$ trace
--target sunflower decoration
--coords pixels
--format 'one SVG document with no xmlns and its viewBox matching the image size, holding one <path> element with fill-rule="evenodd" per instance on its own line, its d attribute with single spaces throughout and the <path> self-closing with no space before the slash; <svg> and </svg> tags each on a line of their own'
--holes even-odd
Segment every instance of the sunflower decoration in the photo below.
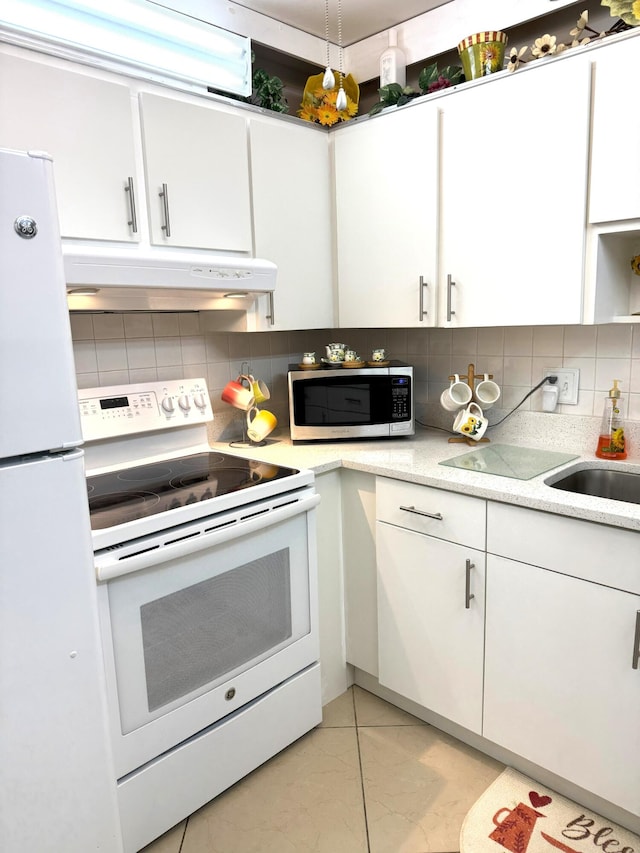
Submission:
<svg viewBox="0 0 640 853">
<path fill-rule="evenodd" d="M 474 416 L 469 416 L 466 422 L 461 426 L 461 432 L 467 435 L 472 436 L 476 435 L 478 431 L 478 421 Z"/>
<path fill-rule="evenodd" d="M 610 8 L 610 13 L 612 17 L 618 17 L 631 27 L 640 25 L 640 0 L 601 0 L 601 5 Z"/>
<path fill-rule="evenodd" d="M 342 82 L 347 100 L 346 109 L 340 111 L 337 107 L 337 97 L 339 89 L 339 81 L 333 88 L 326 90 L 322 87 L 323 74 L 310 76 L 305 86 L 301 105 L 297 115 L 303 120 L 318 123 L 326 127 L 330 127 L 340 122 L 348 121 L 358 113 L 359 91 L 358 85 L 350 74 L 342 77 Z M 338 82 L 340 78 L 339 73 L 335 71 L 335 78 Z"/>
<path fill-rule="evenodd" d="M 636 275 L 640 275 L 640 255 L 635 255 L 631 260 L 631 266 L 632 270 Z"/>
</svg>

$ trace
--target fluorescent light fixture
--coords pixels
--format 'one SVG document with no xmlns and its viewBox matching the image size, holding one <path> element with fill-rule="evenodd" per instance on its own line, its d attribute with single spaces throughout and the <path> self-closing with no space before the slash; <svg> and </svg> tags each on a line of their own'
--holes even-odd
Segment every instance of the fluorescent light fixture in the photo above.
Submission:
<svg viewBox="0 0 640 853">
<path fill-rule="evenodd" d="M 68 295 L 79 296 L 91 296 L 95 295 L 99 293 L 99 288 L 93 287 L 79 287 L 67 290 Z"/>
<path fill-rule="evenodd" d="M 126 63 L 149 73 L 244 96 L 251 94 L 251 40 L 145 0 L 3 0 L 0 4 L 0 26 L 7 31 L 27 36 L 110 60 Z"/>
</svg>

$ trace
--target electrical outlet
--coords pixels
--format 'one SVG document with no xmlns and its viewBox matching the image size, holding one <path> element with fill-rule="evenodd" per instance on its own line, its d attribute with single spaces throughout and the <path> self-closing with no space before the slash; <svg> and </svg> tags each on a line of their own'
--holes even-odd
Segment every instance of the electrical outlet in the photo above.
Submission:
<svg viewBox="0 0 640 853">
<path fill-rule="evenodd" d="M 579 375 L 579 368 L 545 368 L 544 376 L 558 376 L 557 385 L 559 390 L 558 401 L 559 404 L 578 404 Z"/>
</svg>

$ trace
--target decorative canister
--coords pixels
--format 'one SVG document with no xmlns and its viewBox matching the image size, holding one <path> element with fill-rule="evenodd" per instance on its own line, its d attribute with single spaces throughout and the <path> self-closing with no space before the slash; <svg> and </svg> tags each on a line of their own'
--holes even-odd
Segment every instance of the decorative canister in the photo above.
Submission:
<svg viewBox="0 0 640 853">
<path fill-rule="evenodd" d="M 458 45 L 458 50 L 461 60 L 464 73 L 467 80 L 483 77 L 502 70 L 506 45 L 508 40 L 506 33 L 499 31 L 486 31 L 471 35 L 461 41 Z"/>
</svg>

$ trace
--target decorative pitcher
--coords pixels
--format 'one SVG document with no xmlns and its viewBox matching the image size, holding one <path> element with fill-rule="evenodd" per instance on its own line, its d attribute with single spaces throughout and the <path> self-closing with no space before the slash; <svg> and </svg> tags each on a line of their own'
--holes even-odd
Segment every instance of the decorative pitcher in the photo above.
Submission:
<svg viewBox="0 0 640 853">
<path fill-rule="evenodd" d="M 497 828 L 488 836 L 512 853 L 524 853 L 527 849 L 536 822 L 539 817 L 546 817 L 541 813 L 521 802 L 512 810 L 505 808 L 498 810 L 492 819 Z M 502 813 L 507 813 L 503 820 L 499 817 Z"/>
</svg>

